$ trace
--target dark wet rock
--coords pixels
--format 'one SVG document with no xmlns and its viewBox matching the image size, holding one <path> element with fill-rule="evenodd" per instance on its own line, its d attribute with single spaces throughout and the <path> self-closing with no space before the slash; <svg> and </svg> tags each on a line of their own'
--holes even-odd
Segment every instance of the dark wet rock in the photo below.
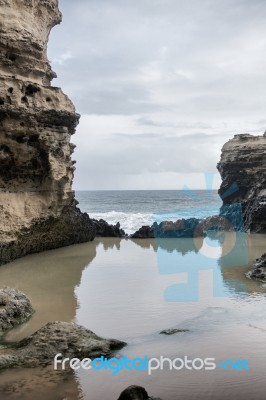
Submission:
<svg viewBox="0 0 266 400">
<path fill-rule="evenodd" d="M 200 221 L 199 222 L 195 229 L 195 237 L 204 237 L 208 232 L 227 231 L 235 231 L 235 225 L 227 218 L 225 218 L 221 215 L 217 215 L 215 216 L 211 216 L 204 219 Z"/>
<path fill-rule="evenodd" d="M 59 218 L 54 217 L 42 218 L 37 220 L 29 227 L 25 227 L 17 234 L 17 238 L 13 240 L 0 242 L 0 265 L 7 263 L 17 258 L 22 257 L 28 254 L 36 253 L 60 247 L 68 246 L 73 244 L 86 242 L 92 240 L 95 236 L 96 229 L 88 215 L 77 210 L 71 207 L 65 207 L 64 212 Z"/>
<path fill-rule="evenodd" d="M 256 261 L 254 265 L 255 268 L 247 273 L 247 277 L 259 280 L 265 282 L 266 282 L 266 253 L 264 253 L 260 258 L 256 259 Z"/>
<path fill-rule="evenodd" d="M 118 399 L 119 400 L 148 400 L 149 398 L 147 391 L 143 387 L 135 385 L 132 385 L 125 389 L 120 395 Z"/>
<path fill-rule="evenodd" d="M 140 239 L 147 238 L 154 238 L 154 231 L 153 226 L 142 226 L 140 229 L 133 234 L 132 233 L 131 238 L 136 238 Z"/>
<path fill-rule="evenodd" d="M 189 331 L 188 329 L 184 329 L 172 328 L 173 329 L 169 329 L 163 330 L 159 333 L 161 334 L 168 335 L 172 335 L 178 333 L 190 332 Z"/>
<path fill-rule="evenodd" d="M 201 220 L 196 218 L 185 219 L 181 219 L 174 222 L 172 221 L 163 221 L 159 224 L 155 222 L 152 226 L 143 226 L 130 237 L 133 239 L 154 238 L 158 239 L 177 238 L 204 238 L 209 232 L 226 231 L 228 232 L 233 231 L 244 231 L 242 213 L 238 206 L 233 205 L 229 208 L 226 206 L 222 206 L 220 215 L 211 216 Z"/>
<path fill-rule="evenodd" d="M 94 224 L 96 232 L 96 236 L 101 237 L 125 237 L 127 236 L 124 230 L 120 228 L 120 224 L 118 221 L 116 225 L 108 224 L 105 220 L 101 219 L 100 220 L 92 219 L 92 223 Z"/>
<path fill-rule="evenodd" d="M 175 222 L 171 221 L 162 221 L 159 225 L 156 221 L 153 225 L 154 235 L 155 238 L 191 238 L 198 234 L 197 233 L 196 228 L 199 224 L 200 220 L 196 218 L 190 218 L 188 219 L 179 219 Z"/>
<path fill-rule="evenodd" d="M 132 385 L 125 389 L 120 395 L 118 399 L 119 400 L 161 400 L 161 399 L 149 396 L 145 388 L 136 385 Z"/>
<path fill-rule="evenodd" d="M 189 219 L 181 219 L 174 222 L 172 221 L 163 221 L 160 223 L 155 222 L 151 227 L 147 226 L 143 226 L 136 232 L 130 237 L 135 238 L 192 238 L 198 235 L 196 228 L 201 220 L 194 218 Z M 199 236 L 202 234 L 200 232 Z"/>
<path fill-rule="evenodd" d="M 154 234 L 155 238 L 188 238 L 195 237 L 196 233 L 196 228 L 201 220 L 194 218 L 188 219 L 181 219 L 174 222 L 170 221 L 164 221 L 159 224 L 155 222 L 153 226 L 154 228 Z"/>
<path fill-rule="evenodd" d="M 239 230 L 244 230 L 256 233 L 266 233 L 266 136 L 255 136 L 248 134 L 241 135 L 236 135 L 223 146 L 221 159 L 217 166 L 222 178 L 222 182 L 219 193 L 223 201 L 223 206 L 221 210 L 221 215 L 228 218 Z"/>
<path fill-rule="evenodd" d="M 195 218 L 185 219 L 181 219 L 174 222 L 172 221 L 163 221 L 159 224 L 155 222 L 152 226 L 143 226 L 130 237 L 136 239 L 149 238 L 163 239 L 168 238 L 198 238 L 206 236 L 207 232 L 226 231 L 235 231 L 236 229 L 234 224 L 230 222 L 228 218 L 224 218 L 223 215 L 217 215 L 208 217 L 202 220 Z"/>
<path fill-rule="evenodd" d="M 29 299 L 21 292 L 15 289 L 11 288 L 4 288 L 0 290 L 0 336 L 7 331 L 29 319 L 33 312 L 33 308 L 32 307 Z"/>
<path fill-rule="evenodd" d="M 49 323 L 45 326 L 29 337 L 19 342 L 13 350 L 7 351 L 4 355 L 0 354 L 0 369 L 15 367 L 34 367 L 51 364 L 56 354 L 61 353 L 63 358 L 94 358 L 102 356 L 109 357 L 113 356 L 115 352 L 125 346 L 127 343 L 113 339 L 104 339 L 87 329 L 74 323 L 56 321 Z"/>
</svg>

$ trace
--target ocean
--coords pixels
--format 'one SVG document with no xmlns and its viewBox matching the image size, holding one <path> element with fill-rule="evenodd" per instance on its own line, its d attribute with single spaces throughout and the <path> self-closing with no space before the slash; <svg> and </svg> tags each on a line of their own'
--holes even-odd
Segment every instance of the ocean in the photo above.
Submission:
<svg viewBox="0 0 266 400">
<path fill-rule="evenodd" d="M 181 218 L 204 218 L 211 215 L 217 215 L 222 202 L 216 190 L 153 190 L 131 190 L 129 191 L 77 191 L 76 196 L 81 210 L 88 213 L 91 218 L 106 220 L 108 223 L 113 224 L 120 222 L 122 228 L 129 234 L 133 233 L 143 225 L 150 225 L 155 221 L 169 220 L 174 221 Z"/>
</svg>

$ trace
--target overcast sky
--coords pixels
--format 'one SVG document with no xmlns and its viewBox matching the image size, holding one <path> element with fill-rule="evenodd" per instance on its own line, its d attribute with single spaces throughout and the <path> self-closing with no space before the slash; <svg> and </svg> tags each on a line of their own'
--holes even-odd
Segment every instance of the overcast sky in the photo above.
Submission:
<svg viewBox="0 0 266 400">
<path fill-rule="evenodd" d="M 60 8 L 63 14 L 63 23 L 52 30 L 48 50 L 49 58 L 58 77 L 53 82 L 53 86 L 60 86 L 73 101 L 82 117 L 76 134 L 72 140 L 77 146 L 74 157 L 77 161 L 74 189 L 180 189 L 185 185 L 195 188 L 204 188 L 204 172 L 215 172 L 222 145 L 236 133 L 262 133 L 266 128 L 266 0 L 59 0 Z M 219 185 L 218 175 L 215 186 Z"/>
</svg>

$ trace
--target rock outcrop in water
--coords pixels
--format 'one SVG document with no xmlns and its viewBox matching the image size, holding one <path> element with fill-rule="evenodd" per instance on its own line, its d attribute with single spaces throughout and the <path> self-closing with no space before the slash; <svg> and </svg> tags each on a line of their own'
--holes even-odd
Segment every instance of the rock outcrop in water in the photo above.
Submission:
<svg viewBox="0 0 266 400">
<path fill-rule="evenodd" d="M 181 219 L 174 222 L 172 221 L 163 221 L 159 223 L 155 222 L 150 226 L 143 226 L 137 231 L 130 236 L 133 238 L 139 238 L 137 239 L 144 238 L 192 238 L 198 235 L 202 235 L 202 232 L 197 232 L 196 228 L 201 220 L 194 218 L 188 219 Z"/>
<path fill-rule="evenodd" d="M 118 222 L 114 225 L 107 223 L 105 220 L 101 219 L 99 220 L 93 219 L 91 220 L 95 227 L 96 231 L 96 236 L 101 237 L 118 237 L 122 238 L 123 237 L 127 237 L 127 235 L 124 230 L 120 227 L 120 223 Z"/>
<path fill-rule="evenodd" d="M 140 386 L 134 385 L 132 385 L 125 389 L 120 395 L 118 399 L 119 400 L 161 400 L 160 398 L 150 397 L 147 392 L 146 389 Z"/>
<path fill-rule="evenodd" d="M 29 319 L 33 312 L 33 309 L 29 300 L 23 293 L 15 289 L 11 288 L 4 288 L 0 290 L 0 337 L 7 331 L 24 322 Z"/>
<path fill-rule="evenodd" d="M 229 215 L 232 220 L 235 216 L 239 221 L 242 217 L 239 213 L 238 203 L 240 205 L 243 213 L 243 223 L 245 230 L 256 233 L 266 233 L 266 135 L 262 136 L 253 136 L 249 134 L 236 135 L 223 146 L 221 159 L 217 167 L 221 175 L 222 182 L 219 193 L 223 201 L 224 206 L 221 210 L 221 214 L 225 216 Z"/>
<path fill-rule="evenodd" d="M 15 349 L 7 350 L 2 356 L 0 353 L 0 369 L 4 369 L 14 367 L 35 367 L 49 365 L 54 359 L 55 355 L 59 353 L 63 356 L 58 359 L 67 358 L 96 358 L 102 356 L 109 358 L 118 350 L 125 346 L 127 343 L 112 339 L 104 339 L 87 329 L 74 323 L 57 321 L 49 323 L 32 335 L 18 343 Z M 61 369 L 59 363 L 58 368 Z"/>
<path fill-rule="evenodd" d="M 137 231 L 130 236 L 134 239 L 153 238 L 161 239 L 172 238 L 198 238 L 206 236 L 206 233 L 211 230 L 213 231 L 222 230 L 228 231 L 232 230 L 236 230 L 234 224 L 220 216 L 212 216 L 201 220 L 196 218 L 182 219 L 176 220 L 175 222 L 171 221 L 163 221 L 158 224 L 157 221 L 150 226 L 143 226 Z"/>
<path fill-rule="evenodd" d="M 254 265 L 255 268 L 247 273 L 247 276 L 250 278 L 256 279 L 265 283 L 266 281 L 266 253 L 264 253 L 261 257 L 257 259 Z"/>
<path fill-rule="evenodd" d="M 0 265 L 25 254 L 91 240 L 95 237 L 95 228 L 87 214 L 81 213 L 77 206 L 72 186 L 74 162 L 70 159 L 75 146 L 69 142 L 75 131 L 79 118 L 72 103 L 61 89 L 51 86 L 50 82 L 55 76 L 47 59 L 47 43 L 51 28 L 62 21 L 57 0 L 0 0 L 0 161 L 1 165 L 0 178 Z"/>
</svg>

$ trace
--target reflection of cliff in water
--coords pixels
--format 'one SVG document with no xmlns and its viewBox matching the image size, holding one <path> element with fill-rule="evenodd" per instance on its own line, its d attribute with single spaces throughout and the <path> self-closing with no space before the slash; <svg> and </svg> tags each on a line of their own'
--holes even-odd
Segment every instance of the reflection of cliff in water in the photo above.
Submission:
<svg viewBox="0 0 266 400">
<path fill-rule="evenodd" d="M 218 260 L 224 282 L 231 292 L 243 294 L 245 293 L 264 292 L 263 287 L 257 282 L 247 278 L 245 274 L 253 267 L 255 259 L 259 257 L 265 248 L 266 236 L 261 234 L 254 234 L 240 233 L 240 232 L 236 234 L 230 233 L 231 237 L 231 242 L 228 249 L 228 245 L 222 245 L 221 249 L 222 251 L 221 256 Z M 231 251 L 229 251 L 231 247 L 233 247 Z"/>
<path fill-rule="evenodd" d="M 147 249 L 153 249 L 157 254 L 157 259 L 159 272 L 163 275 L 183 273 L 188 273 L 188 279 L 196 280 L 197 271 L 206 270 L 212 270 L 214 275 L 214 285 L 217 285 L 217 291 L 216 296 L 223 295 L 223 293 L 230 293 L 230 295 L 250 293 L 264 290 L 255 282 L 247 279 L 245 274 L 252 265 L 254 261 L 263 251 L 263 242 L 265 245 L 265 235 L 252 235 L 242 232 L 209 232 L 206 238 L 186 238 L 172 239 L 168 238 L 144 239 L 137 239 L 131 240 L 137 245 Z M 207 257 L 214 251 L 217 256 Z M 187 286 L 187 291 L 192 290 L 192 287 Z M 178 291 L 178 286 L 172 289 Z"/>
<path fill-rule="evenodd" d="M 99 238 L 99 237 L 97 238 L 98 244 L 96 245 L 101 244 L 102 244 L 105 251 L 113 249 L 120 250 L 120 249 L 122 238 Z"/>
<path fill-rule="evenodd" d="M 90 242 L 24 257 L 0 268 L 0 278 L 1 286 L 9 286 L 18 288 L 30 298 L 35 311 L 33 317 L 26 323 L 10 332 L 7 339 L 17 341 L 31 334 L 48 322 L 56 320 L 70 321 L 75 318 L 78 305 L 74 289 L 79 285 L 84 268 L 90 264 L 96 255 L 97 242 Z M 54 371 L 49 367 L 44 368 L 36 368 L 30 372 L 26 369 L 16 369 L 4 371 L 0 375 L 0 398 L 17 400 L 46 399 L 54 400 L 58 399 L 58 393 L 61 397 L 71 400 L 80 398 L 80 388 L 72 372 L 62 371 Z"/>
<path fill-rule="evenodd" d="M 157 238 L 155 239 L 132 239 L 130 240 L 142 248 L 153 249 L 154 251 L 158 251 L 158 249 L 163 249 L 169 253 L 176 252 L 181 253 L 183 256 L 190 252 L 194 252 L 197 254 L 203 243 L 203 238 L 177 238 L 179 239 L 173 238 Z"/>
<path fill-rule="evenodd" d="M 75 288 L 80 282 L 82 271 L 96 257 L 96 249 L 97 243 L 93 242 L 71 246 L 25 257 L 0 268 L 0 278 L 1 286 L 9 286 L 17 288 L 26 294 L 31 300 L 35 312 L 29 322 L 11 331 L 7 338 L 10 340 L 18 340 L 29 335 L 47 323 L 55 320 L 70 321 L 74 319 L 76 314 L 77 302 L 75 295 Z"/>
</svg>

